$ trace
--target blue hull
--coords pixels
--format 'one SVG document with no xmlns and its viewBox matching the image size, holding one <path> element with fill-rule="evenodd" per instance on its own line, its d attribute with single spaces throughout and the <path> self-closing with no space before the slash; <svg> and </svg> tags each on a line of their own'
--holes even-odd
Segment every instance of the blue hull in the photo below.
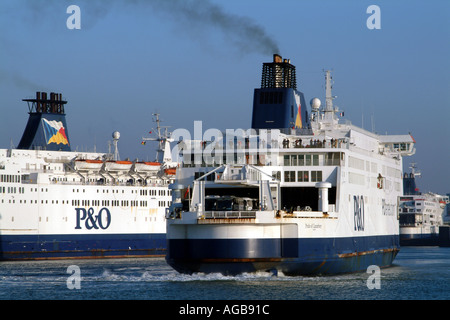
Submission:
<svg viewBox="0 0 450 320">
<path fill-rule="evenodd" d="M 430 234 L 400 234 L 400 245 L 403 246 L 435 246 L 439 245 L 439 234 L 432 233 L 434 234 L 428 233 Z"/>
<path fill-rule="evenodd" d="M 400 248 L 398 235 L 382 236 L 345 238 L 261 239 L 174 239 L 168 240 L 168 253 L 166 257 L 167 262 L 177 271 L 190 274 L 195 272 L 214 273 L 221 273 L 227 275 L 233 275 L 246 272 L 281 270 L 284 274 L 292 275 L 334 274 L 365 271 L 369 265 L 376 265 L 383 268 L 391 265 Z"/>
<path fill-rule="evenodd" d="M 47 259 L 88 258 L 99 258 L 141 256 L 160 256 L 166 254 L 166 238 L 165 234 L 115 234 L 93 235 L 75 235 L 0 235 L 0 260 L 24 260 Z"/>
</svg>

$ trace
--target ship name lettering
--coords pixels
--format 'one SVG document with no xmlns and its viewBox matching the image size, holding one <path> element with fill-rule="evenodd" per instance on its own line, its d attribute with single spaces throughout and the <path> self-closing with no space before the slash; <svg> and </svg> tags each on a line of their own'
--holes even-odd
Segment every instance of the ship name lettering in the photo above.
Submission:
<svg viewBox="0 0 450 320">
<path fill-rule="evenodd" d="M 382 202 L 382 209 L 383 215 L 388 216 L 394 216 L 396 211 L 397 211 L 396 206 L 397 205 L 391 204 L 386 203 L 385 199 L 383 199 Z"/>
<path fill-rule="evenodd" d="M 76 224 L 75 229 L 82 229 L 81 221 L 84 221 L 84 226 L 87 230 L 96 229 L 101 229 L 105 230 L 110 226 L 111 220 L 111 215 L 109 210 L 105 207 L 101 209 L 96 216 L 94 210 L 92 207 L 87 210 L 84 208 L 75 208 L 76 212 Z"/>
<path fill-rule="evenodd" d="M 307 223 L 305 225 L 306 230 L 307 229 L 318 229 L 322 228 L 322 225 L 321 224 Z"/>
<path fill-rule="evenodd" d="M 354 230 L 357 231 L 364 231 L 364 198 L 361 194 L 361 196 L 355 196 L 353 197 L 354 201 Z"/>
</svg>

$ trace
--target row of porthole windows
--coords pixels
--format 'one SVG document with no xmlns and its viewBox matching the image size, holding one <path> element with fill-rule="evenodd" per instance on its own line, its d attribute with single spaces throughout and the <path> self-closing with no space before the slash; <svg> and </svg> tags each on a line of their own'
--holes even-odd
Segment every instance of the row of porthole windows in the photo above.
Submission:
<svg viewBox="0 0 450 320">
<path fill-rule="evenodd" d="M 149 195 L 150 196 L 170 196 L 171 194 L 171 190 L 159 189 L 158 190 L 154 189 L 149 189 L 151 190 L 139 190 L 140 191 L 140 195 L 143 196 Z M 111 193 L 119 193 L 119 190 L 114 190 L 104 189 L 103 188 L 102 193 L 109 193 L 111 190 Z M 73 189 L 73 193 L 79 193 L 81 189 Z M 130 190 L 132 194 L 138 192 L 138 190 Z M 97 189 L 97 193 L 101 193 L 99 189 Z M 85 193 L 85 189 L 82 189 L 82 192 Z M 122 194 L 125 193 L 125 190 L 122 190 Z"/>
<path fill-rule="evenodd" d="M 164 207 L 168 206 L 167 207 L 171 205 L 171 201 L 158 201 L 158 206 L 160 207 Z"/>
<path fill-rule="evenodd" d="M 171 190 L 160 189 L 156 190 L 157 189 L 152 189 L 148 190 L 146 189 L 144 190 L 140 190 L 140 195 L 143 196 L 148 196 L 146 195 L 153 196 L 166 196 L 166 195 L 170 196 L 171 194 Z"/>
<path fill-rule="evenodd" d="M 148 207 L 148 201 L 143 200 L 137 201 L 139 200 L 131 200 L 133 201 L 125 200 L 91 200 L 93 201 L 87 200 L 72 200 L 72 206 L 98 206 L 102 205 L 100 206 L 122 207 L 126 207 L 130 206 L 135 207 Z M 158 205 L 159 207 L 163 207 L 170 206 L 171 202 L 172 201 L 158 201 Z"/>
<path fill-rule="evenodd" d="M 171 194 L 171 190 L 159 189 L 158 190 L 154 189 L 149 189 L 151 190 L 140 190 L 140 195 L 159 196 L 170 196 Z M 23 187 L 10 187 L 0 186 L 0 193 L 25 193 L 25 188 Z M 30 192 L 37 192 L 39 188 L 30 188 Z M 48 188 L 41 188 L 41 192 L 48 192 Z M 80 189 L 73 189 L 73 193 L 79 193 Z M 119 193 L 119 190 L 114 190 L 114 189 L 110 191 L 112 192 L 110 193 Z M 104 188 L 103 193 L 109 193 L 110 190 L 106 189 L 106 191 Z M 136 194 L 138 190 L 132 190 L 131 189 L 132 193 L 136 192 Z M 99 189 L 97 189 L 97 193 L 101 193 Z M 81 189 L 82 191 L 84 193 L 85 193 L 85 189 Z M 122 190 L 122 195 L 124 192 L 124 190 Z"/>
<path fill-rule="evenodd" d="M 7 175 L 3 174 L 1 175 L 0 176 L 0 182 L 5 182 L 16 183 L 20 182 L 20 176 L 18 175 Z"/>
<path fill-rule="evenodd" d="M 157 218 L 155 217 L 145 217 L 145 222 L 149 221 L 150 222 L 156 222 Z M 45 222 L 49 222 L 49 217 L 45 217 Z M 63 217 L 62 219 L 66 222 L 68 221 L 67 217 Z M 11 219 L 12 222 L 14 222 L 14 216 L 12 216 Z M 39 217 L 39 222 L 42 222 L 42 217 Z M 134 221 L 136 222 L 136 217 L 134 217 Z"/>
<path fill-rule="evenodd" d="M 0 193 L 18 193 L 16 192 L 23 194 L 25 193 L 25 187 L 8 187 L 0 186 Z M 37 192 L 38 188 L 30 188 L 30 192 Z M 41 192 L 48 192 L 48 188 L 41 188 Z"/>
<path fill-rule="evenodd" d="M 118 207 L 116 206 L 125 207 L 131 206 L 138 207 L 148 207 L 148 201 L 143 200 L 139 201 L 117 200 L 91 200 L 93 201 L 87 200 L 72 200 L 71 205 L 74 206 L 101 206 L 107 206 Z M 40 203 L 43 204 L 69 204 L 69 200 L 41 200 Z M 38 200 L 26 200 L 18 200 L 18 203 L 22 204 L 26 204 L 28 203 L 33 204 L 37 204 Z M 158 201 L 158 206 L 161 207 L 169 206 L 171 202 L 169 201 Z M 8 203 L 15 204 L 17 200 L 9 199 Z M 2 199 L 1 203 L 4 203 L 5 199 Z"/>
<path fill-rule="evenodd" d="M 78 200 L 72 200 L 72 206 L 101 206 L 106 206 L 119 207 L 117 206 L 124 207 L 128 206 L 141 207 L 147 207 L 148 205 L 148 201 L 143 200 L 139 201 L 135 200 L 130 201 L 128 200 Z"/>
<path fill-rule="evenodd" d="M 21 193 L 19 194 L 25 193 L 25 188 L 23 187 L 4 187 L 0 186 L 0 193 Z"/>
<path fill-rule="evenodd" d="M 59 200 L 41 200 L 40 203 L 43 204 L 59 204 Z M 26 203 L 34 204 L 32 203 L 37 204 L 38 202 L 38 200 L 29 200 L 29 202 L 26 201 L 28 200 L 22 200 L 22 199 L 17 201 L 21 204 L 28 204 Z M 61 200 L 61 204 L 69 204 L 69 201 L 67 200 Z M 9 203 L 11 203 L 15 204 L 16 202 L 16 200 L 12 199 L 13 200 L 9 199 Z M 2 203 L 4 203 L 4 199 L 2 199 Z"/>
</svg>

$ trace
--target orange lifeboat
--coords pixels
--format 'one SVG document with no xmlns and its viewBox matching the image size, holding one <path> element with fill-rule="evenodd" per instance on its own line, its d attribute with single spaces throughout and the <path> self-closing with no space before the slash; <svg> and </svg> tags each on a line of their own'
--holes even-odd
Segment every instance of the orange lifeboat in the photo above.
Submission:
<svg viewBox="0 0 450 320">
<path fill-rule="evenodd" d="M 130 161 L 107 161 L 106 164 L 106 169 L 110 171 L 126 171 L 130 169 L 132 165 L 132 162 Z"/>
<path fill-rule="evenodd" d="M 176 173 L 176 168 L 168 168 L 164 170 L 167 175 L 175 175 Z"/>
<path fill-rule="evenodd" d="M 103 163 L 103 161 L 102 160 L 82 159 L 76 159 L 75 162 L 75 168 L 79 170 L 98 170 L 102 167 Z"/>
<path fill-rule="evenodd" d="M 157 162 L 137 162 L 136 161 L 135 166 L 136 171 L 146 171 L 144 172 L 152 171 L 156 171 L 160 169 L 161 164 Z"/>
</svg>

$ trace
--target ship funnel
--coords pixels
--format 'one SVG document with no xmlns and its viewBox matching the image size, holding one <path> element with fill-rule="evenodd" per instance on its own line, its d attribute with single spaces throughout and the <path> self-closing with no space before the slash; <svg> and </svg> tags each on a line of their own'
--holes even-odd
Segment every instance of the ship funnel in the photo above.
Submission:
<svg viewBox="0 0 450 320">
<path fill-rule="evenodd" d="M 278 54 L 273 54 L 273 63 L 263 63 L 263 67 L 261 83 L 261 88 L 288 88 L 297 89 L 295 65 L 290 64 L 290 60 L 286 59 L 283 61 L 282 57 Z"/>
<path fill-rule="evenodd" d="M 25 129 L 19 144 L 18 149 L 48 150 L 59 151 L 71 151 L 70 147 L 69 138 L 65 116 L 64 107 L 67 102 L 62 99 L 62 94 L 51 92 L 48 98 L 47 92 L 36 92 L 36 97 L 31 99 L 22 99 L 28 104 L 29 112 L 29 118 Z"/>
<path fill-rule="evenodd" d="M 295 66 L 291 64 L 290 59 L 284 59 L 278 54 L 273 54 L 273 62 L 263 63 L 261 83 L 261 88 L 255 89 L 253 105 L 252 126 L 253 129 L 280 129 L 286 133 L 291 133 L 291 130 L 310 128 L 307 106 L 303 93 L 297 90 L 296 71 Z"/>
</svg>

